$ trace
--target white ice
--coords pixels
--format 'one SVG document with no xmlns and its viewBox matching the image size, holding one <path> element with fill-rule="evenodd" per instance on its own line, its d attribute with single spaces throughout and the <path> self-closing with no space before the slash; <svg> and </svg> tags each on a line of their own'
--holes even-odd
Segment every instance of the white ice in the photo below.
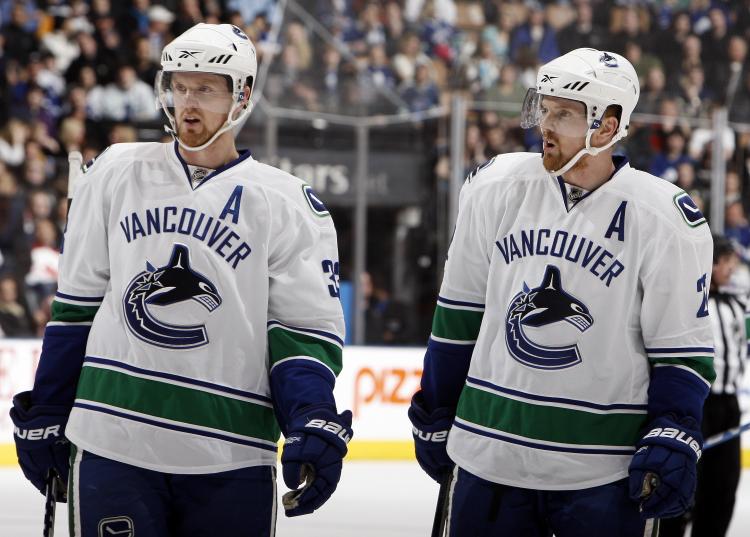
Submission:
<svg viewBox="0 0 750 537">
<path fill-rule="evenodd" d="M 331 501 L 310 516 L 289 519 L 280 514 L 277 526 L 277 537 L 429 537 L 438 487 L 422 473 L 415 462 L 346 462 L 341 483 Z M 39 537 L 42 533 L 44 498 L 26 482 L 18 468 L 0 468 L 0 537 Z M 745 537 L 750 535 L 750 470 L 745 470 L 741 482 L 734 518 L 728 537 Z M 55 533 L 57 537 L 67 536 L 67 512 L 61 503 L 58 507 Z M 279 494 L 286 490 L 281 484 Z"/>
</svg>

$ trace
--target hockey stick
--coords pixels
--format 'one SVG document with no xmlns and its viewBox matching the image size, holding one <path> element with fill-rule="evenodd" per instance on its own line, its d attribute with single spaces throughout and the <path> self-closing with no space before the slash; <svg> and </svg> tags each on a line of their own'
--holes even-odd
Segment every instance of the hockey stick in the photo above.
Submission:
<svg viewBox="0 0 750 537">
<path fill-rule="evenodd" d="M 53 537 L 56 511 L 56 504 L 59 494 L 58 490 L 62 483 L 60 478 L 55 470 L 50 468 L 46 477 L 45 494 L 45 507 L 43 533 L 43 537 Z M 83 158 L 81 153 L 77 151 L 71 151 L 68 157 L 69 166 L 67 194 L 68 202 L 66 218 L 70 210 L 76 181 L 80 175 Z"/>
<path fill-rule="evenodd" d="M 49 469 L 47 476 L 45 490 L 45 511 L 44 518 L 43 537 L 54 537 L 54 532 L 56 505 L 56 500 L 58 492 L 59 479 L 56 472 L 52 469 Z"/>
<path fill-rule="evenodd" d="M 440 482 L 440 486 L 436 506 L 432 529 L 431 533 L 431 537 L 444 537 L 446 520 L 448 508 L 448 491 L 450 487 L 450 483 L 452 478 L 452 472 L 449 471 L 444 474 Z"/>
<path fill-rule="evenodd" d="M 737 437 L 745 431 L 750 430 L 750 422 L 747 422 L 737 427 L 732 428 L 712 436 L 707 439 L 704 443 L 703 450 L 710 449 L 716 446 L 724 443 Z"/>
</svg>

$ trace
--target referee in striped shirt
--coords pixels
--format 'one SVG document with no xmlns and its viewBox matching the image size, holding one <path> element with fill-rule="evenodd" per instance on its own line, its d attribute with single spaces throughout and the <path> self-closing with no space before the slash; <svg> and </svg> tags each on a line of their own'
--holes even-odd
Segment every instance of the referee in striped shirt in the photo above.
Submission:
<svg viewBox="0 0 750 537">
<path fill-rule="evenodd" d="M 739 260 L 730 241 L 723 237 L 714 236 L 713 266 L 709 296 L 709 317 L 713 328 L 715 353 L 714 364 L 717 376 L 705 401 L 702 428 L 704 439 L 739 425 L 741 415 L 737 396 L 748 355 L 748 342 L 750 326 L 747 310 L 747 297 L 725 292 Z M 732 517 L 740 474 L 740 437 L 736 438 L 705 451 L 698 465 L 698 476 L 694 508 L 681 518 L 661 520 L 660 537 L 683 537 L 687 522 L 692 520 L 691 537 L 724 537 L 727 531 Z"/>
</svg>

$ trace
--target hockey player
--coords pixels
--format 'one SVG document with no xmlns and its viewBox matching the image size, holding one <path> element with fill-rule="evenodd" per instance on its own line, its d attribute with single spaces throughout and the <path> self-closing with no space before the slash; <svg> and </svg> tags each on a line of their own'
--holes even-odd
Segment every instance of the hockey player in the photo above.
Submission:
<svg viewBox="0 0 750 537">
<path fill-rule="evenodd" d="M 482 536 L 638 537 L 657 531 L 654 519 L 676 516 L 686 509 L 695 488 L 696 462 L 701 454 L 701 408 L 714 375 L 712 364 L 713 345 L 707 305 L 713 243 L 705 219 L 687 194 L 667 182 L 630 167 L 624 157 L 613 156 L 612 145 L 625 136 L 639 93 L 638 77 L 630 63 L 618 54 L 579 48 L 542 66 L 522 108 L 522 127 L 540 126 L 544 146 L 542 154 L 518 153 L 499 155 L 470 174 L 461 191 L 458 217 L 434 317 L 421 386 L 410 407 L 417 458 L 423 469 L 436 480 L 451 472 L 447 524 L 450 537 Z"/>
<path fill-rule="evenodd" d="M 254 46 L 236 26 L 197 24 L 165 47 L 156 90 L 176 143 L 115 144 L 88 167 L 77 188 L 66 231 L 57 292 L 33 389 L 15 396 L 12 411 L 19 462 L 27 478 L 41 490 L 51 469 L 67 484 L 72 536 L 136 535 L 140 537 L 238 535 L 274 536 L 276 512 L 276 463 L 279 429 L 286 438 L 281 460 L 285 482 L 292 490 L 283 498 L 287 516 L 307 514 L 324 504 L 337 486 L 351 433 L 351 412 L 338 413 L 331 390 L 342 365 L 343 318 L 339 297 L 336 235 L 329 212 L 304 182 L 236 150 L 232 130 L 250 111 L 249 101 L 257 69 Z"/>
</svg>

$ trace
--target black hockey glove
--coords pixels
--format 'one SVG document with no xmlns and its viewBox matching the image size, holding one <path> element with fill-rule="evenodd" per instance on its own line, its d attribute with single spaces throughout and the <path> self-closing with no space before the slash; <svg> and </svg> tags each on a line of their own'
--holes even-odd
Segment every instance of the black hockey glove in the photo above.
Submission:
<svg viewBox="0 0 750 537">
<path fill-rule="evenodd" d="M 637 450 L 630 464 L 629 470 L 630 474 L 629 482 L 631 499 L 640 503 L 641 514 L 645 518 L 669 518 L 678 516 L 689 508 L 696 488 L 696 466 L 701 454 L 703 440 L 697 423 L 693 418 L 687 417 L 677 421 L 674 415 L 668 415 L 656 419 L 650 424 L 649 431 L 636 445 Z"/>
<path fill-rule="evenodd" d="M 424 406 L 422 392 L 418 391 L 413 397 L 407 414 L 413 426 L 412 432 L 415 444 L 415 451 L 417 460 L 421 468 L 435 481 L 440 482 L 445 474 L 453 470 L 454 464 L 446 452 L 448 433 L 454 418 L 454 412 L 447 408 L 440 408 L 428 413 Z"/>
<path fill-rule="evenodd" d="M 315 405 L 302 410 L 290 419 L 289 432 L 286 438 L 281 459 L 284 482 L 292 490 L 284 495 L 282 499 L 286 516 L 292 517 L 311 513 L 325 503 L 335 490 L 341 475 L 343 458 L 347 452 L 347 445 L 353 434 L 351 429 L 352 415 L 348 410 L 338 414 L 328 405 Z"/>
<path fill-rule="evenodd" d="M 49 406 L 45 405 L 31 406 L 31 392 L 27 391 L 14 396 L 10 416 L 14 426 L 14 437 L 19 464 L 26 478 L 44 495 L 47 477 L 50 471 L 54 471 L 62 483 L 56 501 L 66 502 L 65 492 L 69 468 L 70 443 L 63 435 L 70 409 L 62 406 Z"/>
</svg>

